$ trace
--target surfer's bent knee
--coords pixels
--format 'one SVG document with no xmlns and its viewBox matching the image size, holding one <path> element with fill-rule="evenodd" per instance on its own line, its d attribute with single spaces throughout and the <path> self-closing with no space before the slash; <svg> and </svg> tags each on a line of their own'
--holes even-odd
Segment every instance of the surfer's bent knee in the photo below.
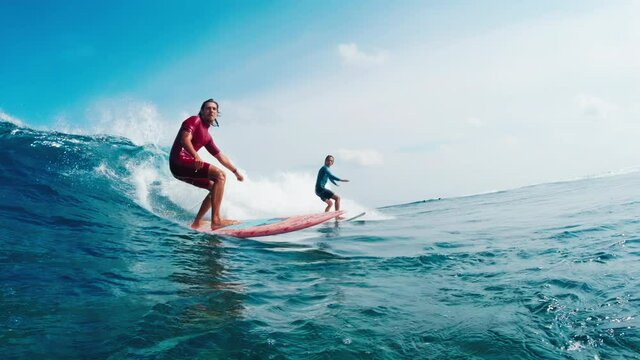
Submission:
<svg viewBox="0 0 640 360">
<path fill-rule="evenodd" d="M 218 182 L 224 183 L 226 180 L 226 176 L 224 172 L 219 169 L 212 166 L 210 168 L 209 176 L 211 180 L 217 183 Z"/>
</svg>

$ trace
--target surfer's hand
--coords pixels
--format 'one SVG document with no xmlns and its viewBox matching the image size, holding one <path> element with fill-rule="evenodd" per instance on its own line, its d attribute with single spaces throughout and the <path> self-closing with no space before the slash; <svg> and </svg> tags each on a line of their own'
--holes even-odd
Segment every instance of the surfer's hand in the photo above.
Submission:
<svg viewBox="0 0 640 360">
<path fill-rule="evenodd" d="M 199 155 L 196 155 L 195 160 L 195 167 L 196 171 L 202 168 L 204 163 L 202 159 L 201 159 Z"/>
<path fill-rule="evenodd" d="M 349 180 L 347 179 L 344 179 L 340 181 L 344 182 L 349 182 Z"/>
<path fill-rule="evenodd" d="M 245 179 L 244 178 L 236 168 L 236 171 L 232 172 L 236 175 L 236 179 L 241 182 Z"/>
</svg>

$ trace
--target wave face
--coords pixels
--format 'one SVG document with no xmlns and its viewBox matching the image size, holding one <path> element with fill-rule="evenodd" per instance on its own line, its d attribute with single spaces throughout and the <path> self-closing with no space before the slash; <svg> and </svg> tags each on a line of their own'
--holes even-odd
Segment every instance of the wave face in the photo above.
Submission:
<svg viewBox="0 0 640 360">
<path fill-rule="evenodd" d="M 0 249 L 0 350 L 4 358 L 132 358 L 136 359 L 253 358 L 427 358 L 548 359 L 585 358 L 636 358 L 640 344 L 637 315 L 640 311 L 640 219 L 640 173 L 540 185 L 520 189 L 468 197 L 416 202 L 377 209 L 378 218 L 326 224 L 298 232 L 255 240 L 243 240 L 196 233 L 185 227 L 203 194 L 172 180 L 167 170 L 167 149 L 136 145 L 123 137 L 83 136 L 37 131 L 0 121 L 0 142 L 4 151 L 0 159 Z"/>
</svg>

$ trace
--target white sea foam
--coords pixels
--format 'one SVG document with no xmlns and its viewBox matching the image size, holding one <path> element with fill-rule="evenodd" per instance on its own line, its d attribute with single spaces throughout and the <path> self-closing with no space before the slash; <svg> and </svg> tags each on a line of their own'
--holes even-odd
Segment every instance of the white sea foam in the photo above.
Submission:
<svg viewBox="0 0 640 360">
<path fill-rule="evenodd" d="M 130 100 L 119 100 L 115 105 L 111 102 L 96 104 L 92 112 L 97 119 L 94 128 L 89 131 L 95 133 L 102 133 L 126 137 L 134 143 L 138 145 L 151 144 L 157 145 L 166 143 L 169 141 L 166 137 L 169 132 L 165 127 L 160 115 L 155 105 L 149 102 L 142 102 Z"/>
<path fill-rule="evenodd" d="M 288 216 L 298 214 L 323 212 L 326 205 L 314 194 L 315 174 L 307 173 L 283 171 L 272 174 L 255 176 L 241 169 L 245 177 L 244 182 L 239 183 L 233 174 L 227 172 L 227 179 L 223 205 L 221 211 L 223 218 L 245 219 Z M 106 134 L 125 137 L 138 145 L 168 145 L 175 134 L 175 128 L 168 129 L 153 103 L 128 99 L 111 99 L 94 104 L 90 112 L 92 118 L 91 127 L 86 129 L 69 128 L 63 119 L 59 119 L 57 126 L 68 132 L 84 134 Z M 145 163 L 133 161 L 126 165 L 131 175 L 126 181 L 135 188 L 135 199 L 138 204 L 151 211 L 157 212 L 149 198 L 154 183 L 159 185 L 160 194 L 166 197 L 187 211 L 195 214 L 207 192 L 175 179 L 169 171 L 168 164 L 160 166 L 152 161 Z M 342 198 L 342 209 L 348 210 L 347 216 L 354 216 L 362 212 L 368 212 L 364 219 L 375 220 L 388 218 L 373 209 L 369 209 L 342 193 L 341 188 L 333 188 Z M 203 150 L 200 154 L 203 160 L 221 167 L 210 154 Z M 97 170 L 103 172 L 107 170 L 103 167 Z"/>
<path fill-rule="evenodd" d="M 134 185 L 136 198 L 137 201 L 140 205 L 149 210 L 153 210 L 149 201 L 150 189 L 151 184 L 159 180 L 158 173 L 152 165 L 148 163 L 145 163 L 140 165 L 136 165 L 128 164 L 127 167 L 131 173 L 130 182 Z"/>
<path fill-rule="evenodd" d="M 98 173 L 111 179 L 117 179 L 116 173 L 111 169 L 109 168 L 107 164 L 103 162 L 97 167 L 94 170 Z"/>
<path fill-rule="evenodd" d="M 9 122 L 15 125 L 20 126 L 24 126 L 23 122 L 17 118 L 10 115 L 0 109 L 0 120 Z"/>
<path fill-rule="evenodd" d="M 64 116 L 60 116 L 55 120 L 54 130 L 68 134 L 85 135 L 108 135 L 124 137 L 137 145 L 154 145 L 159 146 L 169 144 L 175 134 L 172 128 L 170 132 L 168 126 L 157 109 L 156 105 L 147 101 L 142 101 L 126 98 L 105 99 L 95 103 L 87 110 L 85 125 L 70 124 Z M 2 112 L 0 112 L 0 119 L 2 119 Z"/>
<path fill-rule="evenodd" d="M 270 177 L 263 176 L 254 179 L 242 169 L 239 170 L 246 176 L 243 182 L 238 182 L 233 174 L 227 172 L 227 178 L 223 203 L 221 213 L 223 217 L 237 219 L 251 219 L 287 216 L 299 214 L 323 212 L 326 205 L 314 194 L 315 175 L 309 173 L 283 172 Z M 153 183 L 157 183 L 160 187 L 160 194 L 166 197 L 171 201 L 189 212 L 195 214 L 204 198 L 208 194 L 206 190 L 197 188 L 173 178 L 168 169 L 168 165 L 164 168 L 158 168 L 150 163 L 133 163 L 126 165 L 132 175 L 126 180 L 135 187 L 135 195 L 137 203 L 149 210 L 155 212 L 149 200 L 150 193 Z M 354 216 L 362 212 L 368 212 L 364 219 L 373 220 L 379 220 L 387 217 L 374 210 L 368 208 L 349 198 L 342 198 L 342 209 L 348 210 L 347 216 Z M 215 160 L 208 154 L 200 152 L 205 161 L 217 164 Z"/>
</svg>

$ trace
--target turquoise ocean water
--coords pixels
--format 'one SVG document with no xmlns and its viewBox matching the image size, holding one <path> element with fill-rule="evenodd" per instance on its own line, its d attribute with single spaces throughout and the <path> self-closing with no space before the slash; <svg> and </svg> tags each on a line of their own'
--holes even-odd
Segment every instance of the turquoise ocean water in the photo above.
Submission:
<svg viewBox="0 0 640 360">
<path fill-rule="evenodd" d="M 245 240 L 201 234 L 180 225 L 190 220 L 194 213 L 175 203 L 153 181 L 146 190 L 142 207 L 138 187 L 129 180 L 136 163 L 166 169 L 167 149 L 135 145 L 125 138 L 74 135 L 37 131 L 0 121 L 0 283 L 0 358 L 5 359 L 229 359 L 589 359 L 640 358 L 640 264 L 640 173 L 635 173 L 540 185 L 482 195 L 416 202 L 377 209 L 383 219 L 325 224 L 281 237 Z"/>
</svg>

